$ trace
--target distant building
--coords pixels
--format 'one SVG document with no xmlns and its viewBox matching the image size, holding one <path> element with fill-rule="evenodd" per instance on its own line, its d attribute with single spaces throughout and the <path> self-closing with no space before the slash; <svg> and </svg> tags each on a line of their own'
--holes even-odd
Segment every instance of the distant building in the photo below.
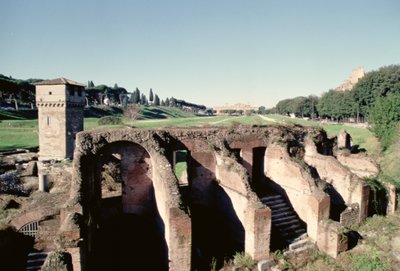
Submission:
<svg viewBox="0 0 400 271">
<path fill-rule="evenodd" d="M 67 158 L 72 158 L 74 150 L 76 133 L 83 130 L 83 110 L 85 103 L 85 85 L 63 78 L 59 78 L 52 80 L 47 80 L 36 83 L 36 104 L 38 108 L 39 138 L 39 160 L 61 160 Z"/>
<path fill-rule="evenodd" d="M 227 112 L 231 112 L 235 111 L 238 112 L 240 111 L 244 113 L 247 111 L 251 111 L 252 110 L 257 111 L 259 107 L 250 105 L 242 104 L 234 104 L 236 105 L 225 106 L 221 106 L 213 107 L 213 109 L 216 115 L 221 115 L 230 114 Z"/>
</svg>

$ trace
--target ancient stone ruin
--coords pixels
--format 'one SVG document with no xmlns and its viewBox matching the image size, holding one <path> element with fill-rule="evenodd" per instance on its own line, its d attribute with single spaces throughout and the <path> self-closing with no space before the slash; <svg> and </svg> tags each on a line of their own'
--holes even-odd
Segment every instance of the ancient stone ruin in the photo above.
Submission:
<svg viewBox="0 0 400 271">
<path fill-rule="evenodd" d="M 363 67 L 359 67 L 353 70 L 352 70 L 351 74 L 348 79 L 343 82 L 343 83 L 334 89 L 337 91 L 348 91 L 352 89 L 357 83 L 357 82 L 365 76 L 365 71 Z"/>
<path fill-rule="evenodd" d="M 379 168 L 367 157 L 336 146 L 344 143 L 328 139 L 324 131 L 311 128 L 297 127 L 269 126 L 263 127 L 161 129 L 150 130 L 132 129 L 101 130 L 90 132 L 82 132 L 77 135 L 70 192 L 68 200 L 63 194 L 52 195 L 52 202 L 42 202 L 43 206 L 26 213 L 10 222 L 18 229 L 29 228 L 34 232 L 35 241 L 43 251 L 67 251 L 74 270 L 124 270 L 133 264 L 139 269 L 156 270 L 208 270 L 213 260 L 217 266 L 222 266 L 224 260 L 238 251 L 247 253 L 258 262 L 269 259 L 271 252 L 278 249 L 302 250 L 314 245 L 334 258 L 348 247 L 345 227 L 359 223 L 368 215 L 369 187 L 362 178 L 369 171 L 372 176 Z M 152 261 L 143 261 L 149 254 Z M 183 168 L 183 172 L 178 173 L 178 168 Z"/>
</svg>

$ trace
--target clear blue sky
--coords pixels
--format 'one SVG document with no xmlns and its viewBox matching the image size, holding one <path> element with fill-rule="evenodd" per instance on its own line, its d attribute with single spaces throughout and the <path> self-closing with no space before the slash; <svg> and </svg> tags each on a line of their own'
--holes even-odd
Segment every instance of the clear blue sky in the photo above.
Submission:
<svg viewBox="0 0 400 271">
<path fill-rule="evenodd" d="M 84 83 L 91 79 L 96 84 L 121 85 L 132 91 L 137 87 L 147 94 L 150 88 L 162 98 L 172 96 L 193 102 L 214 106 L 241 102 L 270 107 L 283 98 L 321 93 L 335 87 L 348 77 L 352 69 L 363 65 L 367 71 L 375 70 L 384 65 L 400 64 L 400 0 L 337 0 L 333 1 L 245 0 L 204 0 L 200 1 L 178 0 L 83 1 L 73 0 L 0 0 L 0 73 L 22 79 L 33 78 L 53 79 L 61 76 Z"/>
</svg>

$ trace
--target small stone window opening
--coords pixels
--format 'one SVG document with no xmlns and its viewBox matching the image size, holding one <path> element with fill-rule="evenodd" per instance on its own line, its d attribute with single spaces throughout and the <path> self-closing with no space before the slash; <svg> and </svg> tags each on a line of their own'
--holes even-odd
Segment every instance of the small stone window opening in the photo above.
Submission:
<svg viewBox="0 0 400 271">
<path fill-rule="evenodd" d="M 190 156 L 190 152 L 184 149 L 180 150 L 178 150 L 174 151 L 173 156 L 173 166 L 176 177 L 177 177 L 179 186 L 188 186 L 188 160 Z"/>
<path fill-rule="evenodd" d="M 50 90 L 49 95 L 52 95 L 52 92 Z"/>
<path fill-rule="evenodd" d="M 33 221 L 33 222 L 26 224 L 19 229 L 19 233 L 20 232 L 25 235 L 33 237 L 37 237 L 36 236 L 38 229 L 38 221 Z"/>
<path fill-rule="evenodd" d="M 51 117 L 47 116 L 47 126 L 51 125 L 50 124 L 50 118 Z"/>
<path fill-rule="evenodd" d="M 70 97 L 74 96 L 74 88 L 70 87 L 69 88 L 69 95 Z"/>
</svg>

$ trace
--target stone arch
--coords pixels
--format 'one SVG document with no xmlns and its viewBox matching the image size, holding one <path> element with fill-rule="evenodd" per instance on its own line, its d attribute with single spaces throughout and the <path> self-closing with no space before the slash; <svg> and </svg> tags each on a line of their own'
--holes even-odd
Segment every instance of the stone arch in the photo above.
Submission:
<svg viewBox="0 0 400 271">
<path fill-rule="evenodd" d="M 129 169 L 129 162 L 125 176 L 126 188 L 138 188 L 144 193 L 136 193 L 134 197 L 129 197 L 128 191 L 122 191 L 128 194 L 126 201 L 121 204 L 125 206 L 125 213 L 136 215 L 142 215 L 149 212 L 158 217 L 156 224 L 159 228 L 165 243 L 165 265 L 160 269 L 179 270 L 183 265 L 186 269 L 190 269 L 190 256 L 191 226 L 190 219 L 182 207 L 182 203 L 177 186 L 177 182 L 169 162 L 163 154 L 156 133 L 145 131 L 131 133 L 122 129 L 117 131 L 100 131 L 96 133 L 79 133 L 77 139 L 77 146 L 74 156 L 74 166 L 75 170 L 70 199 L 67 205 L 67 210 L 82 213 L 84 228 L 80 234 L 84 242 L 82 247 L 83 253 L 87 255 L 82 263 L 85 268 L 91 269 L 91 260 L 95 253 L 96 239 L 96 231 L 102 218 L 101 209 L 101 183 L 99 179 L 101 171 L 101 156 L 115 148 L 125 152 L 136 148 L 136 153 L 141 152 L 141 155 L 128 156 L 128 161 L 132 160 L 137 166 L 142 163 L 149 168 L 138 167 Z M 138 178 L 129 180 L 130 173 L 136 178 L 139 174 L 146 177 L 137 183 Z M 134 171 L 138 169 L 142 173 Z M 143 187 L 138 187 L 144 183 Z M 153 206 L 148 208 L 148 204 Z"/>
</svg>

